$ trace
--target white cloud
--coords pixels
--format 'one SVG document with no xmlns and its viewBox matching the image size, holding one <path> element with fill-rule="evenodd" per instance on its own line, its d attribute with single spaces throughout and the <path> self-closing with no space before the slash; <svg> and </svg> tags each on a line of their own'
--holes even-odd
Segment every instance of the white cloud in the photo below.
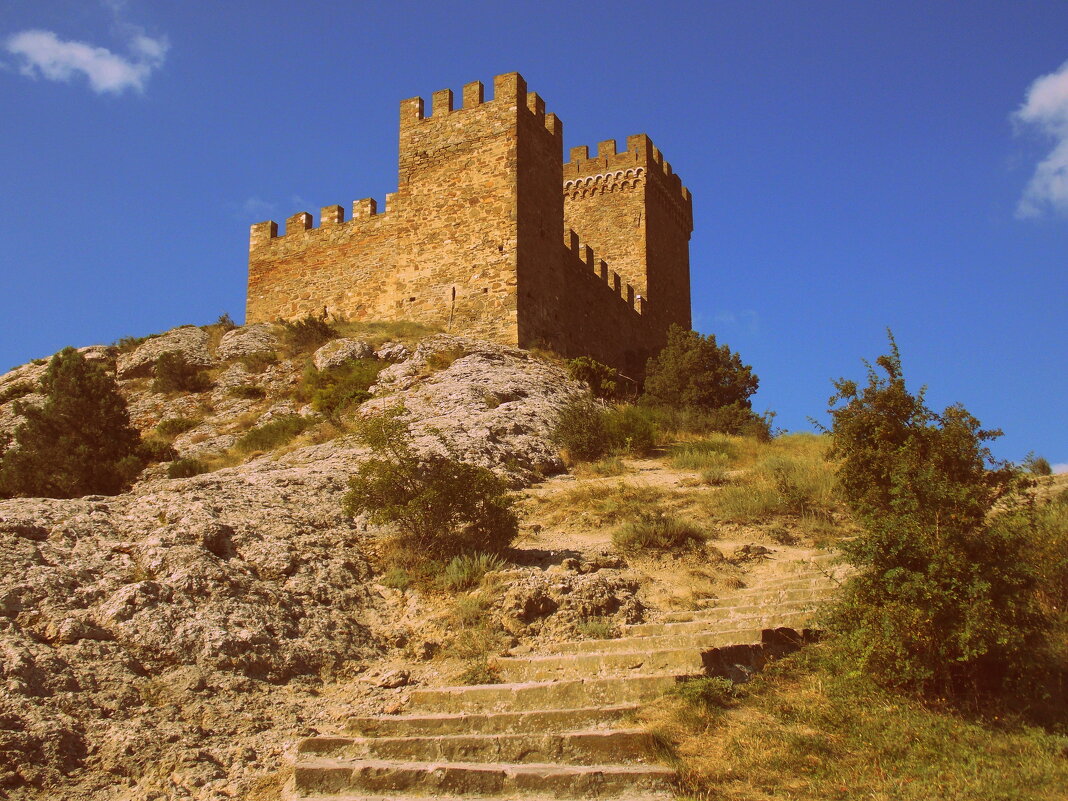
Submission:
<svg viewBox="0 0 1068 801">
<path fill-rule="evenodd" d="M 94 92 L 119 94 L 128 89 L 143 91 L 151 73 L 163 64 L 169 46 L 165 37 L 154 39 L 139 32 L 133 35 L 129 43 L 130 55 L 125 57 L 107 49 L 82 42 L 60 39 L 54 32 L 42 30 L 27 30 L 11 36 L 5 43 L 5 49 L 20 60 L 18 67 L 22 74 L 32 78 L 42 77 L 49 80 L 66 82 L 78 74 L 84 74 Z"/>
<path fill-rule="evenodd" d="M 1040 77 L 1032 83 L 1022 106 L 1012 116 L 1019 126 L 1035 131 L 1054 142 L 1054 148 L 1038 165 L 1017 206 L 1017 217 L 1037 217 L 1048 211 L 1068 213 L 1068 61 L 1056 71 Z"/>
<path fill-rule="evenodd" d="M 1059 474 L 1068 473 L 1068 463 L 1057 463 L 1052 465 L 1051 466 L 1053 474 Z"/>
</svg>

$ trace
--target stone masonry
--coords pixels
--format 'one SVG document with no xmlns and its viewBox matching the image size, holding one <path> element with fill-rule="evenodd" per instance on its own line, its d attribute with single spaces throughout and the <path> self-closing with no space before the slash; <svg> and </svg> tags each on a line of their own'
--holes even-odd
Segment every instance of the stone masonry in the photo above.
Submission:
<svg viewBox="0 0 1068 801">
<path fill-rule="evenodd" d="M 546 346 L 568 357 L 589 355 L 638 378 L 646 358 L 661 346 L 671 322 L 690 328 L 689 239 L 692 229 L 692 196 L 646 135 L 630 136 L 625 150 L 618 153 L 614 139 L 600 143 L 594 157 L 585 146 L 571 149 L 570 162 L 563 163 L 562 123 L 516 72 L 495 77 L 491 101 L 479 81 L 464 86 L 461 108 L 455 108 L 451 89 L 433 93 L 431 116 L 425 116 L 421 97 L 401 102 L 398 187 L 380 212 L 373 198 L 355 201 L 349 220 L 342 206 L 323 207 L 317 228 L 306 211 L 287 218 L 282 236 L 273 220 L 251 226 L 246 318 L 248 324 L 324 312 L 351 320 L 414 320 L 459 333 L 521 347 Z"/>
</svg>

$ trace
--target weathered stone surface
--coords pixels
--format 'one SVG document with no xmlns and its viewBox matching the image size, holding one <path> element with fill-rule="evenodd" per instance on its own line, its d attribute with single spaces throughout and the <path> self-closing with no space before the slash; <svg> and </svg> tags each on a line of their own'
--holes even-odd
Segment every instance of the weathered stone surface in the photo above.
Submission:
<svg viewBox="0 0 1068 801">
<path fill-rule="evenodd" d="M 223 334 L 216 352 L 218 358 L 224 360 L 231 360 L 255 354 L 274 352 L 280 346 L 275 326 L 269 323 L 260 323 L 233 329 Z"/>
<path fill-rule="evenodd" d="M 382 360 L 394 363 L 403 361 L 407 359 L 411 356 L 411 351 L 404 343 L 394 342 L 388 342 L 381 346 L 375 353 L 376 357 Z"/>
<path fill-rule="evenodd" d="M 156 360 L 165 353 L 174 352 L 182 354 L 188 363 L 204 367 L 212 365 L 214 361 L 209 351 L 209 333 L 195 326 L 183 326 L 147 340 L 130 353 L 119 355 L 117 362 L 117 377 L 124 380 L 152 375 Z"/>
<path fill-rule="evenodd" d="M 339 338 L 328 342 L 313 353 L 313 363 L 318 370 L 325 370 L 340 366 L 346 362 L 355 359 L 369 358 L 375 356 L 374 348 L 363 340 L 351 338 Z"/>
</svg>

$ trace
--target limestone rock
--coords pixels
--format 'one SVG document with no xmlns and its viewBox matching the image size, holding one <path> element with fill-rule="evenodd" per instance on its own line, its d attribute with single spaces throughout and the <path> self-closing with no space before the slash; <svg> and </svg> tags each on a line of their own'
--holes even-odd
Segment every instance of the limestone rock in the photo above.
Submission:
<svg viewBox="0 0 1068 801">
<path fill-rule="evenodd" d="M 351 338 L 342 338 L 329 341 L 313 353 L 313 362 L 317 370 L 327 370 L 341 365 L 350 360 L 374 357 L 375 353 L 371 345 L 363 340 Z"/>
<path fill-rule="evenodd" d="M 188 363 L 206 368 L 214 363 L 208 348 L 210 338 L 207 332 L 195 326 L 183 326 L 171 330 L 159 336 L 151 338 L 139 346 L 131 353 L 120 355 L 117 362 L 117 377 L 122 380 L 151 376 L 158 357 L 165 353 L 174 352 L 182 354 Z"/>
<path fill-rule="evenodd" d="M 411 351 L 405 344 L 396 342 L 388 342 L 381 346 L 374 354 L 381 360 L 395 363 L 403 361 L 407 359 L 411 356 Z"/>
<path fill-rule="evenodd" d="M 236 328 L 224 333 L 220 341 L 216 353 L 217 357 L 222 360 L 231 360 L 255 354 L 273 352 L 279 348 L 279 340 L 275 330 L 275 326 L 269 323 L 260 323 Z"/>
</svg>

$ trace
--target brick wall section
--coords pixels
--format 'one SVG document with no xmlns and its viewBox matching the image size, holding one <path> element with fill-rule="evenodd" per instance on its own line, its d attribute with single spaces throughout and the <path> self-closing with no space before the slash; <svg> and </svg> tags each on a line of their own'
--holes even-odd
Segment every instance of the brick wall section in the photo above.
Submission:
<svg viewBox="0 0 1068 801">
<path fill-rule="evenodd" d="M 323 207 L 317 227 L 305 211 L 289 218 L 281 237 L 273 221 L 251 226 L 247 322 L 289 319 L 323 311 L 353 320 L 408 319 L 436 325 L 456 332 L 527 347 L 541 344 L 569 356 L 587 354 L 639 377 L 645 358 L 659 346 L 669 321 L 689 325 L 688 239 L 692 224 L 688 195 L 644 135 L 628 138 L 628 150 L 618 155 L 613 143 L 603 143 L 598 156 L 562 162 L 562 125 L 516 72 L 495 77 L 491 101 L 480 82 L 465 85 L 459 108 L 451 90 L 435 92 L 429 115 L 419 97 L 401 102 L 398 188 L 380 212 L 372 199 L 358 200 L 348 221 L 341 206 Z M 598 191 L 574 197 L 567 181 L 602 176 Z M 583 236 L 568 234 L 561 246 L 561 232 L 573 226 Z"/>
</svg>

